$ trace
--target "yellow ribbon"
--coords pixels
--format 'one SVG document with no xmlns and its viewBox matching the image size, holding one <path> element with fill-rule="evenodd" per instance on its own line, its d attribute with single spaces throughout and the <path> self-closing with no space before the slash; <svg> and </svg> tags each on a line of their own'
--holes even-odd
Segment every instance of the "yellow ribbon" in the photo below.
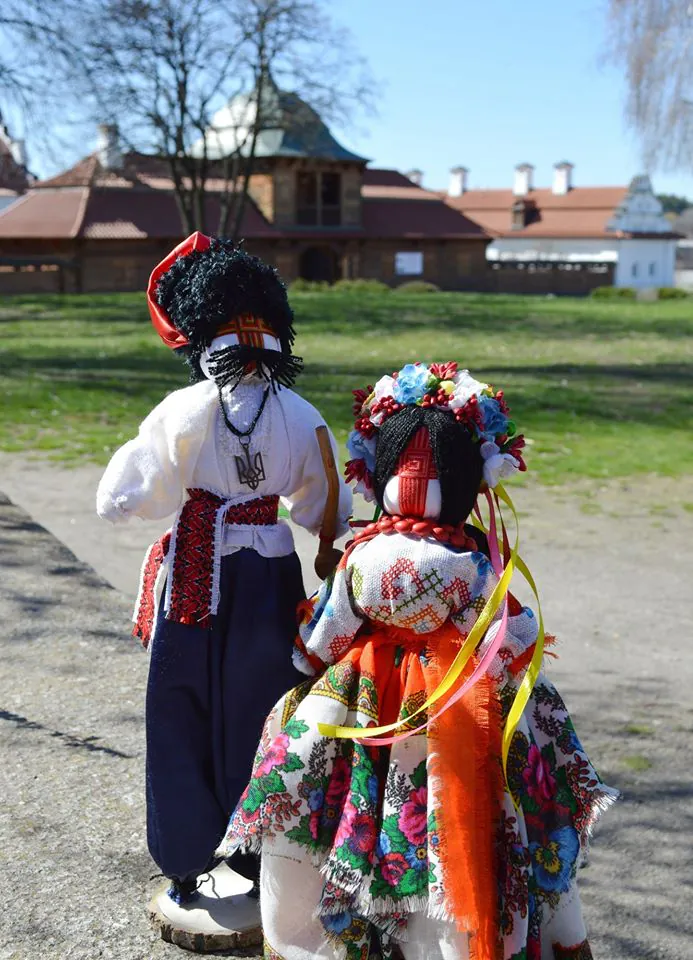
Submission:
<svg viewBox="0 0 693 960">
<path fill-rule="evenodd" d="M 502 759 L 504 773 L 507 781 L 507 761 L 512 740 L 530 698 L 541 668 L 544 652 L 545 633 L 543 616 L 535 581 L 525 562 L 516 554 L 514 557 L 515 565 L 530 587 L 536 600 L 539 628 L 534 652 L 507 717 L 502 740 Z M 519 519 L 513 502 L 500 483 L 495 489 L 497 495 L 512 511 L 517 530 L 519 528 Z M 472 521 L 476 527 L 486 534 L 489 532 L 477 518 L 473 516 Z"/>
</svg>

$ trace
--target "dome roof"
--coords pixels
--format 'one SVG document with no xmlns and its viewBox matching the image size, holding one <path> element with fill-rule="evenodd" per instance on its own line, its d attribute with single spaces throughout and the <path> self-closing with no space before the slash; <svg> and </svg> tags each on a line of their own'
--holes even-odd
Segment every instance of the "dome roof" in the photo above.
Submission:
<svg viewBox="0 0 693 960">
<path fill-rule="evenodd" d="M 349 151 L 336 141 L 316 111 L 296 94 L 280 90 L 272 79 L 268 78 L 263 86 L 262 99 L 264 121 L 258 135 L 255 150 L 255 157 L 312 157 L 322 159 L 366 163 L 365 159 Z M 215 159 L 230 155 L 238 151 L 245 156 L 250 152 L 253 126 L 257 112 L 257 95 L 254 90 L 251 94 L 238 94 L 215 114 L 205 137 L 208 158 Z M 195 144 L 194 153 L 201 156 L 203 150 L 203 140 Z"/>
</svg>

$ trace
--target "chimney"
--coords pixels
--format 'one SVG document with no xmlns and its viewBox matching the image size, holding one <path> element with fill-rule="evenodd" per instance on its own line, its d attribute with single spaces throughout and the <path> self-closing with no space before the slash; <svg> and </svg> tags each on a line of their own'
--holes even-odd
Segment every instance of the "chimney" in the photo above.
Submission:
<svg viewBox="0 0 693 960">
<path fill-rule="evenodd" d="M 16 164 L 20 167 L 25 169 L 27 165 L 27 157 L 25 141 L 22 139 L 11 140 L 10 147 L 13 158 Z"/>
<path fill-rule="evenodd" d="M 526 163 L 515 166 L 513 193 L 516 196 L 525 196 L 533 190 L 533 177 L 534 169 L 533 165 Z"/>
<path fill-rule="evenodd" d="M 467 191 L 468 187 L 467 181 L 469 172 L 468 169 L 462 166 L 451 168 L 448 192 L 449 197 L 457 197 L 461 196 Z"/>
<path fill-rule="evenodd" d="M 97 151 L 99 161 L 103 169 L 108 170 L 118 170 L 122 168 L 123 164 L 123 158 L 119 143 L 118 129 L 116 125 L 112 124 L 99 124 L 98 131 Z"/>
<path fill-rule="evenodd" d="M 574 166 L 570 162 L 564 161 L 554 164 L 554 171 L 552 191 L 554 195 L 566 195 L 572 188 L 572 173 Z"/>
<path fill-rule="evenodd" d="M 420 187 L 422 185 L 423 177 L 423 171 L 416 169 L 414 169 L 407 172 L 405 176 L 416 185 Z"/>
</svg>

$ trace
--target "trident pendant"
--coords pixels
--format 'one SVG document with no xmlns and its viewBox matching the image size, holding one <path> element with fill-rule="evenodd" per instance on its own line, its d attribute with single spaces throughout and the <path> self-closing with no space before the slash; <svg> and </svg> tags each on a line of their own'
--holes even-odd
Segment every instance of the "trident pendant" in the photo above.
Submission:
<svg viewBox="0 0 693 960">
<path fill-rule="evenodd" d="M 238 473 L 239 482 L 250 487 L 251 490 L 256 490 L 260 483 L 266 479 L 265 474 L 262 456 L 260 452 L 253 454 L 250 451 L 250 442 L 249 438 L 244 438 L 240 441 L 243 448 L 243 453 L 241 456 L 235 455 L 235 459 Z"/>
</svg>

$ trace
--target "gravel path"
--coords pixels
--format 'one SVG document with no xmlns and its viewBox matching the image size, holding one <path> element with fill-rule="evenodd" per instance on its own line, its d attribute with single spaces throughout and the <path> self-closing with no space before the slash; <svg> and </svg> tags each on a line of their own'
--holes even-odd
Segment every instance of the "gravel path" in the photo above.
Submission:
<svg viewBox="0 0 693 960">
<path fill-rule="evenodd" d="M 97 957 L 125 960 L 156 960 L 182 954 L 151 934 L 144 913 L 155 869 L 147 854 L 144 834 L 142 714 L 147 659 L 129 637 L 128 620 L 143 548 L 158 534 L 160 524 L 113 528 L 93 518 L 93 493 L 100 469 L 88 466 L 72 470 L 0 454 L 0 487 L 11 501 L 0 498 L 0 751 L 0 874 L 3 880 L 3 909 L 0 915 L 0 960 L 90 960 Z M 692 753 L 693 715 L 693 664 L 690 657 L 693 514 L 693 480 L 675 484 L 642 480 L 629 486 L 578 487 L 568 493 L 526 488 L 515 495 L 523 520 L 523 552 L 540 586 L 548 628 L 560 638 L 559 658 L 550 670 L 571 709 L 581 735 L 606 780 L 622 790 L 626 799 L 607 815 L 597 831 L 590 862 L 580 877 L 595 960 L 692 960 L 693 924 L 690 907 L 693 819 Z M 301 540 L 304 569 L 310 569 L 311 555 Z"/>
</svg>

